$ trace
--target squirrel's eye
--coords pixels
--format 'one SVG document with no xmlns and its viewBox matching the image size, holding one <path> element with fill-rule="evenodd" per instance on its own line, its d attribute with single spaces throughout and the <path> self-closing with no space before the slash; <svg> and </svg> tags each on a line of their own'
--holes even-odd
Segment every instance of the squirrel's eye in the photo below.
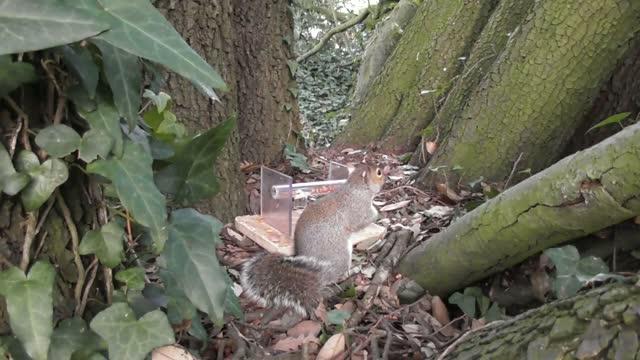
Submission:
<svg viewBox="0 0 640 360">
<path fill-rule="evenodd" d="M 376 171 L 376 174 L 379 178 L 382 174 L 382 171 L 378 168 Z"/>
</svg>

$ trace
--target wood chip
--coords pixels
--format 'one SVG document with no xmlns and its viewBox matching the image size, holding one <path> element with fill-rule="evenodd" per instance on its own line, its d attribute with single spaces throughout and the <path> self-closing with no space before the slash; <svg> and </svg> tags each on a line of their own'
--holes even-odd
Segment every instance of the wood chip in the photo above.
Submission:
<svg viewBox="0 0 640 360">
<path fill-rule="evenodd" d="M 412 200 L 410 199 L 411 200 L 406 200 L 391 204 L 385 206 L 380 209 L 380 211 L 391 211 L 406 207 Z"/>
</svg>

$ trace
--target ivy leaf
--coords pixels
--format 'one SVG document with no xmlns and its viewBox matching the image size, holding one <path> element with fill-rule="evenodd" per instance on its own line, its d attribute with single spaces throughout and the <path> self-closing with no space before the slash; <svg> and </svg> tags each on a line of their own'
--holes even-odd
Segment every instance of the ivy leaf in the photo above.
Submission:
<svg viewBox="0 0 640 360">
<path fill-rule="evenodd" d="M 297 152 L 296 151 L 294 146 L 290 144 L 286 144 L 284 151 L 285 156 L 290 162 L 292 167 L 296 168 L 306 173 L 310 172 L 311 169 L 307 162 L 307 157 L 304 155 Z"/>
<path fill-rule="evenodd" d="M 544 255 L 546 255 L 553 263 L 556 269 L 556 273 L 558 276 L 571 275 L 575 274 L 577 270 L 577 266 L 580 259 L 579 253 L 576 247 L 572 245 L 567 245 L 567 246 L 555 248 L 550 248 L 544 251 Z"/>
<path fill-rule="evenodd" d="M 588 129 L 584 134 L 588 133 L 593 130 L 608 125 L 613 124 L 615 123 L 620 124 L 622 120 L 626 119 L 631 113 L 629 112 L 623 112 L 625 113 L 621 113 L 613 115 L 600 122 Z"/>
<path fill-rule="evenodd" d="M 68 177 L 68 170 L 66 164 L 59 159 L 54 159 L 50 158 L 40 165 L 37 157 L 32 151 L 24 150 L 19 153 L 17 160 L 17 166 L 21 172 L 26 172 L 31 178 L 31 180 L 21 193 L 21 200 L 26 211 L 32 211 L 38 209 L 52 194 L 55 189 L 66 181 Z"/>
<path fill-rule="evenodd" d="M 593 256 L 588 256 L 583 258 L 578 262 L 577 269 L 577 275 L 578 279 L 584 282 L 588 281 L 595 276 L 599 274 L 604 274 L 609 272 L 609 269 L 606 263 L 601 259 L 597 257 Z"/>
<path fill-rule="evenodd" d="M 16 172 L 4 178 L 4 182 L 3 191 L 4 193 L 10 196 L 14 196 L 27 186 L 30 180 L 29 176 L 23 173 Z"/>
<path fill-rule="evenodd" d="M 118 48 L 113 46 L 106 42 L 101 40 L 95 40 L 94 43 L 101 51 L 107 80 L 112 91 L 114 102 L 121 116 L 127 120 L 130 130 L 136 125 L 139 117 L 138 112 L 140 105 L 140 89 L 142 86 L 142 66 L 137 56 L 131 54 Z"/>
<path fill-rule="evenodd" d="M 17 179 L 13 179 L 17 174 L 13 165 L 12 160 L 8 152 L 2 143 L 0 143 L 0 187 L 6 194 L 10 195 L 14 195 L 22 189 L 28 183 L 29 177 L 24 174 L 20 174 L 23 180 L 24 182 L 24 177 L 26 176 L 26 181 L 21 187 L 19 182 L 16 184 Z"/>
<path fill-rule="evenodd" d="M 83 319 L 78 317 L 62 320 L 51 336 L 51 345 L 49 349 L 49 359 L 64 360 L 70 360 L 74 354 L 80 354 L 89 355 L 92 353 L 106 348 L 106 346 L 101 338 L 91 330 Z"/>
<path fill-rule="evenodd" d="M 557 298 L 561 299 L 570 297 L 576 294 L 582 287 L 582 282 L 574 275 L 563 275 L 557 277 L 553 279 L 552 284 L 552 289 Z"/>
<path fill-rule="evenodd" d="M 129 210 L 138 223 L 148 228 L 154 243 L 155 251 L 161 252 L 167 237 L 166 221 L 167 217 L 165 198 L 157 189 L 153 181 L 153 175 L 151 166 L 152 160 L 150 155 L 139 145 L 127 140 L 124 146 L 124 153 L 121 159 L 114 158 L 107 160 L 99 160 L 87 165 L 87 170 L 91 173 L 96 173 L 109 179 L 114 185 L 119 198 L 127 210 Z"/>
<path fill-rule="evenodd" d="M 124 258 L 123 242 L 125 233 L 122 224 L 115 220 L 105 224 L 100 230 L 91 230 L 86 232 L 82 239 L 78 249 L 81 255 L 96 254 L 101 263 L 110 268 L 113 268 L 121 263 Z"/>
<path fill-rule="evenodd" d="M 23 150 L 18 153 L 16 163 L 16 167 L 19 172 L 25 172 L 29 173 L 37 170 L 40 164 L 39 160 L 36 154 L 31 151 L 27 150 Z"/>
<path fill-rule="evenodd" d="M 217 72 L 184 41 L 182 37 L 150 2 L 146 0 L 99 0 L 100 5 L 111 15 L 109 21 L 111 29 L 107 32 L 103 33 L 99 37 L 114 46 L 138 56 L 161 64 L 193 82 L 198 88 L 211 98 L 218 99 L 213 89 L 226 91 L 227 87 Z"/>
<path fill-rule="evenodd" d="M 35 139 L 36 144 L 45 150 L 53 157 L 63 157 L 78 149 L 80 145 L 81 139 L 77 132 L 68 126 L 63 124 L 55 124 L 40 130 Z"/>
<path fill-rule="evenodd" d="M 0 56 L 0 97 L 7 95 L 23 84 L 32 82 L 37 80 L 35 70 L 32 64 L 24 62 L 12 62 L 10 55 Z"/>
<path fill-rule="evenodd" d="M 204 215 L 193 209 L 187 208 L 172 212 L 169 234 L 169 240 L 162 256 L 162 260 L 166 265 L 166 269 L 176 281 L 177 285 L 198 309 L 208 314 L 215 323 L 220 324 L 223 316 L 227 287 L 224 270 L 220 266 L 216 257 L 215 244 L 219 239 L 219 234 L 222 224 L 216 219 L 208 215 Z"/>
<path fill-rule="evenodd" d="M 52 294 L 55 272 L 52 266 L 47 262 L 37 261 L 26 276 L 18 267 L 12 267 L 0 273 L 0 295 L 5 296 L 10 325 L 13 333 L 20 340 L 29 356 L 37 360 L 46 360 L 52 331 L 52 323 L 53 305 Z"/>
<path fill-rule="evenodd" d="M 337 310 L 332 310 L 327 313 L 327 319 L 330 324 L 339 325 L 341 325 L 350 317 L 351 313 L 347 311 L 343 310 L 339 310 L 335 309 Z"/>
<path fill-rule="evenodd" d="M 113 145 L 113 139 L 102 130 L 94 128 L 84 133 L 79 148 L 79 158 L 88 163 L 93 161 L 99 156 L 104 159 L 107 157 Z"/>
<path fill-rule="evenodd" d="M 487 321 L 487 323 L 495 321 L 504 319 L 505 317 L 505 310 L 498 305 L 498 303 L 494 302 L 491 306 L 486 312 L 484 316 L 485 320 Z"/>
<path fill-rule="evenodd" d="M 159 171 L 156 175 L 155 179 L 158 186 L 164 193 L 175 194 L 176 201 L 184 203 L 191 203 L 215 195 L 220 187 L 213 173 L 214 161 L 221 151 L 227 138 L 235 125 L 235 119 L 231 118 L 205 133 L 195 137 L 181 149 L 173 159 L 173 163 Z"/>
<path fill-rule="evenodd" d="M 128 289 L 136 290 L 140 290 L 144 289 L 145 285 L 145 270 L 139 267 L 131 268 L 117 272 L 115 276 L 116 280 L 126 284 Z"/>
<path fill-rule="evenodd" d="M 158 113 L 162 113 L 167 107 L 171 98 L 170 96 L 162 91 L 156 94 L 152 91 L 148 89 L 145 89 L 143 97 L 151 100 L 155 106 Z"/>
<path fill-rule="evenodd" d="M 96 110 L 89 112 L 90 111 L 79 110 L 80 115 L 90 124 L 91 129 L 100 130 L 107 134 L 113 141 L 113 151 L 116 156 L 121 157 L 123 150 L 123 140 L 122 131 L 120 127 L 120 116 L 113 104 L 107 101 L 102 95 L 98 94 L 97 99 Z"/>
<path fill-rule="evenodd" d="M 475 318 L 476 314 L 476 299 L 473 295 L 463 294 L 456 292 L 449 297 L 448 302 L 451 304 L 457 305 L 461 310 L 471 318 Z"/>
<path fill-rule="evenodd" d="M 97 314 L 90 323 L 90 327 L 106 341 L 108 345 L 109 358 L 116 359 L 142 360 L 154 348 L 174 343 L 175 338 L 166 316 L 162 311 L 156 310 L 146 314 L 137 320 L 133 311 L 126 303 L 116 303 Z"/>
<path fill-rule="evenodd" d="M 0 40 L 0 55 L 33 51 L 71 43 L 96 35 L 109 28 L 108 24 L 102 21 L 92 13 L 55 1 L 29 0 L 0 0 Z"/>
<path fill-rule="evenodd" d="M 168 298 L 167 305 L 167 315 L 171 324 L 175 325 L 179 325 L 191 320 L 197 315 L 197 311 L 195 307 L 187 297 L 184 292 L 170 272 L 162 269 L 159 274 L 162 280 L 167 292 L 166 294 Z"/>
<path fill-rule="evenodd" d="M 98 67 L 94 61 L 91 52 L 85 47 L 81 47 L 66 45 L 59 48 L 63 56 L 62 58 L 65 63 L 78 78 L 91 99 L 95 97 L 99 76 L 99 71 Z"/>
</svg>

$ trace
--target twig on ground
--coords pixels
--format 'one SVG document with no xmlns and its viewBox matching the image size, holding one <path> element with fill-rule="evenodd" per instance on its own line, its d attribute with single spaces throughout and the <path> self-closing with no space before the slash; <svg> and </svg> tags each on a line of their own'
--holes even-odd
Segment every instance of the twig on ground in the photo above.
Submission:
<svg viewBox="0 0 640 360">
<path fill-rule="evenodd" d="M 85 309 L 87 303 L 88 297 L 93 285 L 93 283 L 96 277 L 98 266 L 98 258 L 94 255 L 94 259 L 85 272 L 91 272 L 89 279 L 86 283 L 80 305 L 78 314 L 81 316 Z M 86 273 L 85 276 L 86 279 Z"/>
<path fill-rule="evenodd" d="M 28 138 L 29 122 L 29 118 L 27 114 L 17 105 L 13 99 L 7 96 L 2 97 L 7 103 L 18 115 L 22 121 L 22 128 L 21 141 L 24 149 L 31 151 L 31 146 Z"/>
<path fill-rule="evenodd" d="M 508 186 L 514 175 L 518 165 L 521 160 L 524 153 L 521 152 L 518 157 L 515 161 L 513 165 L 512 169 L 509 176 L 506 181 L 504 186 L 504 190 L 505 190 L 509 187 Z"/>
<path fill-rule="evenodd" d="M 16 126 L 10 138 L 9 143 L 9 152 L 11 159 L 14 156 L 17 143 L 17 139 L 19 135 L 23 125 L 23 121 L 21 117 L 18 117 L 16 124 Z"/>
<path fill-rule="evenodd" d="M 79 242 L 78 232 L 75 224 L 72 218 L 71 213 L 64 199 L 59 190 L 56 190 L 55 195 L 58 208 L 62 214 L 71 237 L 72 245 L 72 251 L 74 255 L 74 260 L 78 273 L 78 279 L 74 291 L 74 295 L 76 302 L 75 315 L 81 315 L 80 309 L 82 292 L 85 280 L 85 270 L 78 250 Z"/>
<path fill-rule="evenodd" d="M 61 94 L 58 98 L 58 102 L 56 108 L 55 115 L 54 115 L 52 123 L 55 124 L 59 124 L 61 123 L 64 112 L 66 105 L 66 97 L 62 95 Z"/>
<path fill-rule="evenodd" d="M 26 273 L 30 260 L 30 253 L 31 246 L 35 237 L 35 232 L 37 221 L 37 211 L 29 211 L 26 216 L 25 223 L 26 228 L 23 243 L 22 256 L 20 264 L 20 268 Z"/>
<path fill-rule="evenodd" d="M 236 350 L 233 355 L 232 359 L 242 359 L 246 354 L 246 345 L 242 335 L 241 334 L 233 322 L 231 322 L 228 333 L 234 342 L 236 346 Z"/>
<path fill-rule="evenodd" d="M 387 360 L 389 357 L 389 353 L 391 345 L 393 338 L 393 333 L 389 324 L 386 320 L 383 320 L 383 326 L 387 332 L 387 336 L 385 341 L 385 345 L 383 351 L 382 358 L 383 360 Z"/>
<path fill-rule="evenodd" d="M 347 327 L 352 327 L 358 324 L 369 310 L 378 294 L 381 285 L 390 275 L 393 269 L 406 248 L 408 243 L 412 236 L 412 232 L 409 230 L 403 229 L 390 234 L 396 238 L 394 246 L 380 266 L 378 268 L 372 280 L 370 285 L 362 299 L 362 306 L 358 306 L 357 310 L 353 313 L 347 322 Z"/>
</svg>

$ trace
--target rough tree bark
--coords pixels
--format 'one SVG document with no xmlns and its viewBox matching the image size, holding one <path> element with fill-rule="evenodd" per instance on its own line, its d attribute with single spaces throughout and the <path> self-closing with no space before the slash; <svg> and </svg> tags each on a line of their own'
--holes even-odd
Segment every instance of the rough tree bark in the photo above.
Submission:
<svg viewBox="0 0 640 360">
<path fill-rule="evenodd" d="M 441 107 L 434 116 L 432 120 L 422 132 L 423 140 L 420 147 L 416 148 L 411 162 L 417 165 L 424 165 L 429 156 L 424 146 L 427 141 L 432 141 L 436 144 L 447 137 L 456 121 L 461 121 L 456 116 L 465 105 L 474 88 L 478 85 L 494 63 L 500 59 L 502 53 L 525 18 L 532 8 L 535 2 L 531 0 L 523 1 L 500 1 L 472 49 L 467 59 L 464 60 L 464 67 L 448 93 Z M 439 98 L 433 101 L 438 102 Z"/>
<path fill-rule="evenodd" d="M 218 124 L 233 114 L 237 115 L 237 126 L 230 138 L 221 157 L 215 163 L 216 174 L 221 180 L 220 193 L 210 201 L 203 203 L 199 208 L 215 215 L 223 221 L 230 222 L 235 216 L 245 212 L 246 197 L 243 191 L 244 181 L 239 169 L 241 160 L 263 163 L 271 162 L 281 157 L 283 145 L 298 128 L 298 110 L 296 102 L 289 90 L 293 81 L 286 64 L 288 58 L 292 56 L 286 39 L 293 39 L 292 17 L 288 10 L 286 0 L 252 1 L 240 1 L 224 0 L 212 2 L 159 0 L 156 4 L 187 42 L 221 74 L 229 88 L 228 93 L 219 93 L 221 102 L 213 102 L 205 97 L 188 81 L 174 74 L 169 74 L 166 91 L 174 98 L 176 115 L 184 121 L 191 130 L 205 130 Z"/>
<path fill-rule="evenodd" d="M 447 165 L 446 171 L 436 172 L 424 169 L 419 180 L 423 186 L 432 186 L 435 182 L 448 181 L 455 185 L 459 179 L 473 180 L 481 177 L 496 181 L 504 180 L 509 174 L 516 159 L 523 153 L 520 169 L 530 168 L 534 172 L 540 171 L 557 159 L 604 83 L 610 76 L 629 48 L 631 41 L 640 32 L 640 2 L 627 0 L 592 1 L 574 0 L 537 2 L 532 13 L 513 36 L 515 38 L 474 91 L 465 107 L 458 115 L 461 121 L 456 121 L 450 135 L 439 148 L 429 163 L 431 169 Z M 461 167 L 462 171 L 450 171 L 455 165 Z M 478 154 L 482 154 L 482 161 L 478 161 Z"/>
<path fill-rule="evenodd" d="M 422 2 L 417 13 L 406 28 L 402 37 L 393 53 L 387 61 L 382 72 L 373 82 L 366 96 L 353 110 L 351 120 L 345 132 L 339 137 L 337 144 L 362 144 L 378 140 L 385 149 L 400 151 L 412 150 L 419 137 L 419 133 L 432 118 L 436 104 L 436 99 L 445 95 L 462 68 L 461 57 L 467 56 L 474 42 L 486 23 L 497 1 L 434 0 Z"/>
<path fill-rule="evenodd" d="M 550 303 L 503 322 L 496 322 L 465 335 L 451 346 L 438 360 L 455 359 L 606 359 L 637 359 L 640 317 L 637 312 L 640 305 L 640 288 L 634 284 L 613 284 L 597 288 L 571 298 Z"/>
<path fill-rule="evenodd" d="M 400 271 L 408 275 L 432 294 L 445 295 L 452 291 L 510 267 L 543 250 L 566 241 L 587 235 L 640 214 L 640 124 L 634 124 L 602 142 L 586 150 L 565 158 L 547 169 L 510 188 L 459 219 L 444 230 L 417 247 L 404 257 L 400 265 Z"/>
<path fill-rule="evenodd" d="M 386 61 L 393 51 L 401 38 L 405 28 L 417 11 L 417 4 L 410 0 L 400 0 L 395 6 L 385 21 L 378 23 L 374 32 L 370 39 L 362 56 L 361 61 L 353 94 L 353 102 L 357 105 L 368 92 L 371 83 L 382 70 Z"/>
</svg>

